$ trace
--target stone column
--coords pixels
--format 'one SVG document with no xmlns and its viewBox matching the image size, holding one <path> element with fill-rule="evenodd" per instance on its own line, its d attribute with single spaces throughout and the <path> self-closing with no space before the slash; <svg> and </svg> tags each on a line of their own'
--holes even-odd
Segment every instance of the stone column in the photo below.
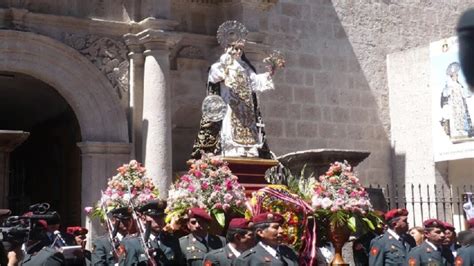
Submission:
<svg viewBox="0 0 474 266">
<path fill-rule="evenodd" d="M 123 164 L 129 162 L 130 158 L 131 145 L 128 143 L 102 142 L 82 142 L 77 144 L 81 150 L 82 170 L 81 209 L 84 210 L 85 207 L 94 206 L 101 197 L 101 192 L 106 186 L 107 179 L 116 174 L 116 169 Z M 90 232 L 89 237 L 95 237 L 99 233 L 104 232 L 96 218 L 92 222 L 84 211 L 82 211 L 81 219 L 83 224 L 87 227 Z"/>
<path fill-rule="evenodd" d="M 143 114 L 142 121 L 143 143 L 143 158 L 145 166 L 147 169 L 147 176 L 151 178 L 157 186 L 160 193 L 160 197 L 166 198 L 172 178 L 172 139 L 171 134 L 172 130 L 171 115 L 171 97 L 169 79 L 169 50 L 179 41 L 179 37 L 173 34 L 155 30 L 147 30 L 138 34 L 140 42 L 144 45 L 145 49 L 144 54 L 145 58 L 144 65 Z"/>
<path fill-rule="evenodd" d="M 128 55 L 130 59 L 130 77 L 129 92 L 130 96 L 129 109 L 130 133 L 132 145 L 131 157 L 135 159 L 139 162 L 143 162 L 142 151 L 142 128 L 143 106 L 143 99 L 144 63 L 143 48 L 136 42 L 138 41 L 135 35 L 128 34 L 124 37 L 130 51 Z"/>
</svg>

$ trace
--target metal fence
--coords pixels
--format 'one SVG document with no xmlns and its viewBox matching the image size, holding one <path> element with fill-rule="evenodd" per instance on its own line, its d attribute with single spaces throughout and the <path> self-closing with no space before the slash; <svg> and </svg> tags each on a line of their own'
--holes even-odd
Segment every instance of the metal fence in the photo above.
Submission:
<svg viewBox="0 0 474 266">
<path fill-rule="evenodd" d="M 406 208 L 409 212 L 409 218 L 410 226 L 421 226 L 423 221 L 430 218 L 436 218 L 451 223 L 459 230 L 465 230 L 465 216 L 463 208 L 463 204 L 467 202 L 469 193 L 473 191 L 473 185 L 455 186 L 450 185 L 422 184 L 406 184 L 399 186 L 389 186 L 371 185 L 368 187 L 382 189 L 387 205 L 388 209 L 397 208 Z"/>
</svg>

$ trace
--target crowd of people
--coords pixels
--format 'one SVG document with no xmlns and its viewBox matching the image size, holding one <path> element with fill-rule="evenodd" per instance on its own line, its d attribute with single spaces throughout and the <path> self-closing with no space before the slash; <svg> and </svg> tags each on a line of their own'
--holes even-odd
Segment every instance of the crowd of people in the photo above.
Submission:
<svg viewBox="0 0 474 266">
<path fill-rule="evenodd" d="M 423 227 L 414 227 L 409 230 L 408 217 L 408 211 L 405 209 L 393 209 L 384 214 L 385 222 L 385 230 L 378 235 L 370 233 L 371 237 L 360 240 L 356 240 L 354 244 L 354 258 L 357 265 L 469 265 L 474 265 L 474 219 L 468 220 L 468 230 L 457 233 L 455 228 L 452 224 L 436 219 L 428 219 L 423 222 Z"/>
<path fill-rule="evenodd" d="M 300 265 L 297 252 L 290 247 L 282 243 L 283 237 L 282 224 L 286 222 L 279 213 L 261 213 L 251 219 L 239 218 L 232 218 L 225 229 L 225 237 L 213 233 L 212 218 L 206 210 L 199 208 L 190 208 L 186 215 L 165 224 L 165 215 L 166 202 L 162 200 L 152 200 L 134 210 L 128 207 L 118 207 L 108 212 L 109 226 L 104 225 L 108 233 L 93 239 L 90 251 L 86 249 L 86 238 L 88 230 L 80 226 L 67 227 L 65 231 L 60 230 L 60 215 L 56 212 L 50 212 L 36 220 L 34 228 L 29 228 L 27 241 L 23 242 L 18 238 L 4 236 L 17 234 L 19 230 L 4 232 L 0 248 L 0 265 L 200 265 Z M 356 265 L 474 265 L 474 219 L 468 222 L 468 230 L 457 233 L 453 225 L 436 219 L 430 219 L 423 222 L 423 227 L 408 228 L 408 211 L 404 209 L 394 209 L 384 213 L 385 223 L 384 230 L 361 236 L 353 242 L 354 260 Z M 318 265 L 327 265 L 331 251 L 321 246 L 317 257 Z M 0 210 L 0 219 L 7 221 L 12 217 L 8 210 Z M 34 217 L 34 214 L 27 213 L 21 217 Z M 139 232 L 140 225 L 145 229 L 144 234 Z"/>
<path fill-rule="evenodd" d="M 85 243 L 87 229 L 79 226 L 67 228 L 66 232 L 59 232 L 59 215 L 54 211 L 55 219 L 37 220 L 38 225 L 26 243 L 17 243 L 11 239 L 3 239 L 3 243 L 0 265 L 264 265 L 298 265 L 298 257 L 296 252 L 289 247 L 282 244 L 282 229 L 283 217 L 277 213 L 264 213 L 257 215 L 251 219 L 237 218 L 230 220 L 226 230 L 225 237 L 213 234 L 210 230 L 212 219 L 205 209 L 197 208 L 191 208 L 186 216 L 167 224 L 165 222 L 165 214 L 166 202 L 159 200 L 153 200 L 135 210 L 125 207 L 116 208 L 110 211 L 108 215 L 113 228 L 107 228 L 114 231 L 94 239 L 92 243 L 92 251 L 87 251 Z M 77 247 L 81 248 L 81 255 L 66 256 L 67 247 Z M 145 225 L 146 231 L 144 236 L 138 232 L 139 225 Z M 133 216 L 134 212 L 139 215 L 137 221 Z M 3 212 L 3 218 L 7 218 L 9 213 Z"/>
</svg>

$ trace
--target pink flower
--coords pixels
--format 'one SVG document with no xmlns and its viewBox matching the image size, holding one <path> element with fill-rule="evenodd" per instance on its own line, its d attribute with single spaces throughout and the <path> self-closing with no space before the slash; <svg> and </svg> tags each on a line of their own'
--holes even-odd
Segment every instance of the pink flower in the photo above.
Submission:
<svg viewBox="0 0 474 266">
<path fill-rule="evenodd" d="M 93 208 L 89 206 L 88 206 L 84 208 L 85 213 L 88 215 L 92 212 Z"/>
<path fill-rule="evenodd" d="M 202 172 L 198 171 L 194 171 L 194 176 L 197 178 L 201 178 L 202 176 Z"/>
<path fill-rule="evenodd" d="M 345 189 L 341 188 L 337 191 L 338 194 L 343 195 L 345 194 Z"/>
<path fill-rule="evenodd" d="M 233 196 L 228 193 L 227 192 L 224 196 L 224 201 L 227 203 L 231 202 L 231 201 L 233 198 Z"/>
<path fill-rule="evenodd" d="M 181 176 L 180 180 L 181 178 L 181 181 L 187 182 L 190 182 L 190 179 L 188 175 L 185 175 Z"/>
<path fill-rule="evenodd" d="M 221 203 L 218 203 L 214 204 L 213 208 L 218 209 L 222 209 L 222 207 L 223 207 Z"/>
<path fill-rule="evenodd" d="M 193 185 L 189 185 L 187 189 L 188 189 L 189 192 L 194 193 L 196 189 L 195 188 Z"/>
<path fill-rule="evenodd" d="M 225 185 L 227 190 L 232 190 L 232 181 L 228 179 L 226 180 L 225 181 Z"/>
<path fill-rule="evenodd" d="M 227 204 L 223 204 L 222 207 L 225 212 L 229 210 L 230 209 L 230 205 L 226 203 Z"/>
<path fill-rule="evenodd" d="M 336 199 L 334 203 L 336 204 L 334 205 L 340 206 L 344 204 L 344 200 L 340 198 L 339 198 L 337 199 Z"/>
<path fill-rule="evenodd" d="M 214 188 L 215 191 L 221 191 L 222 190 L 221 186 L 217 185 L 215 185 Z"/>
<path fill-rule="evenodd" d="M 207 182 L 205 182 L 201 184 L 201 189 L 206 190 L 209 186 Z"/>
</svg>

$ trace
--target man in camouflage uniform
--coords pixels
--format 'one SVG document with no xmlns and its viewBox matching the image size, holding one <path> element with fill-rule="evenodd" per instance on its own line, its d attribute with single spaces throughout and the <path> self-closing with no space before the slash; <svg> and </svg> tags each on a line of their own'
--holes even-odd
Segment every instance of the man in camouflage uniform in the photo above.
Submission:
<svg viewBox="0 0 474 266">
<path fill-rule="evenodd" d="M 369 265 L 400 265 L 406 262 L 408 252 L 410 251 L 411 247 L 405 240 L 406 233 L 409 229 L 407 220 L 408 212 L 406 209 L 397 209 L 399 208 L 388 211 L 385 215 L 385 220 L 388 228 L 384 234 L 377 237 L 372 240 L 370 245 L 369 260 Z"/>
<path fill-rule="evenodd" d="M 440 265 L 444 265 L 444 260 L 441 253 L 442 244 L 445 238 L 444 231 L 444 222 L 436 219 L 430 219 L 423 222 L 424 227 L 424 231 L 425 241 L 420 245 L 411 250 L 408 255 L 408 259 L 407 264 L 410 266 L 426 265 L 433 266 Z"/>
<path fill-rule="evenodd" d="M 257 245 L 241 254 L 235 261 L 235 266 L 246 265 L 250 266 L 257 265 L 294 266 L 298 265 L 298 257 L 294 250 L 287 246 L 282 244 L 283 236 L 283 230 L 281 225 L 284 221 L 283 217 L 279 214 L 275 213 L 263 213 L 254 217 L 253 219 L 255 234 Z"/>
<path fill-rule="evenodd" d="M 224 247 L 220 249 L 214 250 L 210 252 L 205 256 L 204 261 L 204 266 L 228 266 L 232 265 L 235 259 L 241 255 L 241 253 L 249 249 L 255 245 L 254 237 L 252 229 L 250 228 L 252 224 L 247 220 L 243 218 L 235 218 L 230 221 L 227 232 L 226 237 L 228 244 Z"/>
<path fill-rule="evenodd" d="M 216 236 L 208 233 L 209 228 L 209 224 L 212 220 L 211 216 L 203 209 L 199 208 L 191 208 L 189 211 L 189 219 L 187 224 L 190 234 L 184 236 L 179 239 L 180 248 L 184 258 L 186 265 L 202 266 L 204 257 L 209 251 L 221 248 L 225 246 L 226 242 L 224 238 L 220 236 Z"/>
<path fill-rule="evenodd" d="M 182 256 L 178 238 L 172 234 L 163 230 L 165 223 L 164 219 L 165 215 L 164 211 L 166 207 L 166 201 L 158 200 L 152 200 L 136 210 L 141 214 L 140 218 L 146 225 L 146 230 L 150 232 L 149 236 L 145 236 L 146 240 L 151 246 L 150 254 L 158 265 L 177 265 L 182 264 Z"/>
</svg>

